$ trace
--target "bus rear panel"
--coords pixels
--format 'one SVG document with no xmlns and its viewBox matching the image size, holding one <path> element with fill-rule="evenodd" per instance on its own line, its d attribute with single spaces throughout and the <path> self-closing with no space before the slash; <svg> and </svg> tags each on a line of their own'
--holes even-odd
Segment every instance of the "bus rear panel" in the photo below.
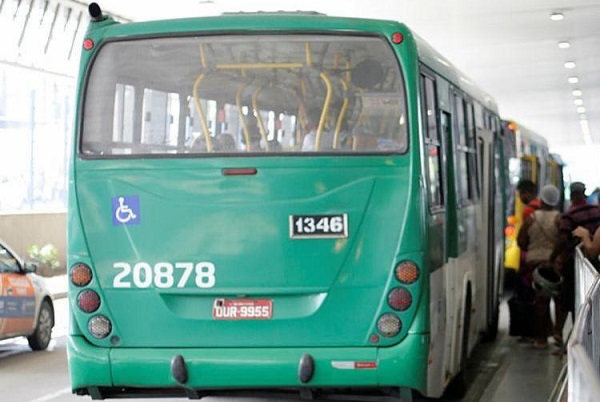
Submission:
<svg viewBox="0 0 600 402">
<path fill-rule="evenodd" d="M 182 395 L 193 397 L 254 390 L 328 394 L 377 388 L 385 393 L 408 387 L 425 392 L 429 351 L 427 273 L 423 259 L 417 123 L 414 99 L 406 93 L 416 65 L 411 35 L 401 24 L 297 15 L 247 15 L 151 23 L 115 24 L 109 19 L 91 24 L 81 69 L 77 133 L 71 172 L 68 231 L 72 325 L 67 346 L 73 392 L 95 398 Z"/>
</svg>

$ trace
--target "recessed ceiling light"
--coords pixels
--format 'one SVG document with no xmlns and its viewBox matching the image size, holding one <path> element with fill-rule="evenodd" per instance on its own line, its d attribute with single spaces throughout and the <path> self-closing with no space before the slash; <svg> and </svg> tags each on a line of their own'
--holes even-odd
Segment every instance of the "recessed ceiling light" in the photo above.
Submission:
<svg viewBox="0 0 600 402">
<path fill-rule="evenodd" d="M 580 107 L 577 107 L 577 111 L 578 113 L 582 114 L 586 112 L 586 108 L 582 106 L 578 106 Z"/>
<path fill-rule="evenodd" d="M 576 63 L 572 61 L 568 61 L 564 63 L 564 67 L 568 69 L 574 69 L 576 67 Z"/>
<path fill-rule="evenodd" d="M 578 77 L 574 76 L 572 76 L 568 78 L 568 82 L 572 84 L 575 84 L 579 82 L 579 81 Z"/>
<path fill-rule="evenodd" d="M 562 13 L 558 12 L 554 12 L 550 14 L 550 19 L 553 21 L 560 21 L 564 19 L 564 15 Z"/>
<path fill-rule="evenodd" d="M 583 101 L 583 100 L 579 98 L 574 100 L 574 104 L 578 106 L 582 106 L 584 102 Z"/>
<path fill-rule="evenodd" d="M 580 89 L 576 89 L 572 91 L 572 95 L 576 97 L 578 97 L 582 96 L 582 91 Z"/>
<path fill-rule="evenodd" d="M 562 49 L 565 49 L 570 48 L 571 45 L 570 42 L 566 41 L 562 41 L 558 43 L 558 47 Z"/>
</svg>

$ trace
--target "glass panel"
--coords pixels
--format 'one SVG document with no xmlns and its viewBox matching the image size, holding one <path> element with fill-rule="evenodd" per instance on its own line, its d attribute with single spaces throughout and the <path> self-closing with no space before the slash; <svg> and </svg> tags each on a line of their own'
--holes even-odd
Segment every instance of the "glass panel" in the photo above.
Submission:
<svg viewBox="0 0 600 402">
<path fill-rule="evenodd" d="M 439 206 L 444 204 L 441 182 L 440 157 L 439 153 L 440 147 L 432 145 L 427 145 L 427 165 L 429 180 L 429 184 L 430 206 Z"/>
<path fill-rule="evenodd" d="M 81 151 L 86 155 L 99 156 L 131 153 L 136 155 L 193 153 L 198 155 L 217 152 L 233 154 L 252 152 L 289 153 L 378 153 L 405 152 L 407 148 L 407 124 L 404 88 L 397 60 L 386 42 L 378 38 L 369 37 L 320 35 L 229 35 L 219 36 L 145 39 L 107 43 L 100 51 L 92 67 L 86 94 Z M 134 131 L 127 134 L 133 143 L 124 146 L 121 142 L 127 127 Z M 124 88 L 128 88 L 131 99 L 127 97 Z M 142 99 L 134 100 L 137 93 Z"/>
<path fill-rule="evenodd" d="M 0 245 L 0 273 L 16 273 L 20 271 L 20 268 L 18 263 L 14 256 L 10 252 Z"/>
</svg>

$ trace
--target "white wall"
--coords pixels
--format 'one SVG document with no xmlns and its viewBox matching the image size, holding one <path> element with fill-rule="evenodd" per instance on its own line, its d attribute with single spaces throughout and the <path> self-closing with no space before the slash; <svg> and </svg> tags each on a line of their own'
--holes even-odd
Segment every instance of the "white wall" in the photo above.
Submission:
<svg viewBox="0 0 600 402">
<path fill-rule="evenodd" d="M 0 238 L 25 259 L 29 259 L 27 250 L 31 245 L 36 244 L 40 247 L 49 243 L 57 247 L 58 251 L 58 256 L 62 269 L 65 270 L 66 258 L 66 212 L 60 212 L 56 213 L 28 213 L 0 214 Z"/>
</svg>

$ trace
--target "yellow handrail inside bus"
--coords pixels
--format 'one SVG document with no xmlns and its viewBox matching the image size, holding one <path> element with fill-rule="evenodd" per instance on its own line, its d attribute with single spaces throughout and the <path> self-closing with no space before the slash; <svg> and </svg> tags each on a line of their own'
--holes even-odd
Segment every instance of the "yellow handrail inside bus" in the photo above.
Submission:
<svg viewBox="0 0 600 402">
<path fill-rule="evenodd" d="M 242 129 L 245 140 L 246 151 L 250 151 L 250 138 L 249 129 L 246 121 L 244 117 L 242 108 L 241 99 L 244 90 L 247 88 L 248 84 L 243 84 L 240 88 L 237 93 L 236 98 L 236 104 L 238 112 L 239 119 L 242 126 Z"/>
<path fill-rule="evenodd" d="M 343 121 L 349 102 L 347 96 L 344 95 L 342 105 L 338 115 L 334 133 L 333 145 L 333 149 L 337 149 L 339 144 L 339 137 Z M 339 79 L 345 93 L 348 87 L 346 82 L 342 79 Z"/>
<path fill-rule="evenodd" d="M 260 69 L 287 69 L 302 68 L 304 67 L 302 63 L 240 63 L 236 64 L 218 64 L 214 67 L 218 70 L 227 70 Z"/>
<path fill-rule="evenodd" d="M 323 72 L 321 72 L 320 77 L 324 82 L 326 86 L 327 91 L 321 114 L 320 120 L 318 126 L 316 134 L 314 150 L 316 151 L 319 150 L 323 128 L 329 108 L 330 103 L 332 94 L 332 87 L 331 82 L 327 75 Z"/>
<path fill-rule="evenodd" d="M 198 91 L 199 85 L 206 75 L 200 74 L 195 81 L 193 87 L 193 92 L 194 102 L 199 115 L 202 127 L 206 142 L 207 152 L 211 152 L 213 148 L 212 141 L 209 130 L 206 120 L 206 116 L 202 107 L 199 96 Z"/>
<path fill-rule="evenodd" d="M 266 130 L 260 113 L 260 109 L 258 108 L 257 99 L 258 95 L 262 89 L 262 87 L 258 87 L 254 93 L 252 99 L 253 113 L 255 113 L 255 117 L 257 121 L 260 133 L 265 146 L 265 150 L 269 150 Z"/>
<path fill-rule="evenodd" d="M 310 44 L 309 42 L 305 42 L 305 50 L 306 64 L 308 67 L 312 67 L 311 48 Z"/>
</svg>

